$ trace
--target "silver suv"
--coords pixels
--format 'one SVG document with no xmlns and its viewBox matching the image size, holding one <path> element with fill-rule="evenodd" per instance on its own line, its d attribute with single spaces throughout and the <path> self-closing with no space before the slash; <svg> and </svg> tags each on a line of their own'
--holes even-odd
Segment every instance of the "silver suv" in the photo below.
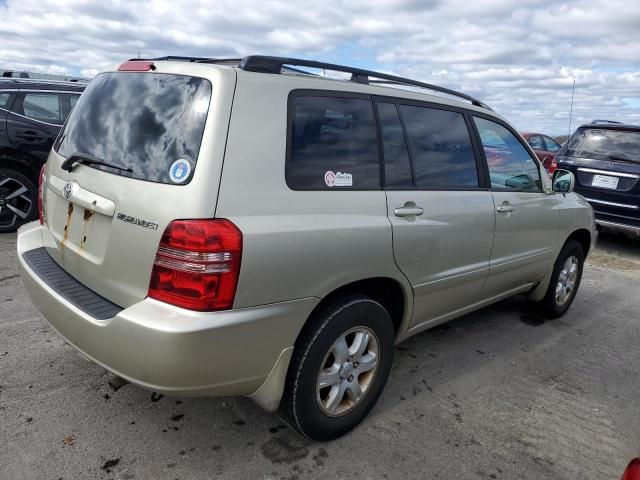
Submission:
<svg viewBox="0 0 640 480">
<path fill-rule="evenodd" d="M 53 328 L 86 357 L 132 383 L 163 394 L 195 396 L 247 395 L 270 412 L 278 409 L 294 428 L 313 439 L 326 440 L 342 435 L 358 424 L 375 404 L 389 375 L 395 345 L 414 334 L 516 294 L 527 294 L 548 317 L 559 317 L 569 308 L 579 287 L 584 259 L 596 240 L 590 204 L 573 192 L 573 174 L 559 170 L 551 180 L 527 144 L 508 123 L 480 101 L 448 89 L 385 74 L 303 60 L 256 56 L 237 61 L 175 57 L 128 62 L 95 78 L 83 94 L 54 145 L 40 183 L 40 219 L 19 229 L 18 249 L 24 282 L 34 303 Z M 311 67 L 351 75 L 345 79 L 327 78 L 309 72 Z M 438 96 L 416 91 L 418 87 L 443 94 Z"/>
</svg>

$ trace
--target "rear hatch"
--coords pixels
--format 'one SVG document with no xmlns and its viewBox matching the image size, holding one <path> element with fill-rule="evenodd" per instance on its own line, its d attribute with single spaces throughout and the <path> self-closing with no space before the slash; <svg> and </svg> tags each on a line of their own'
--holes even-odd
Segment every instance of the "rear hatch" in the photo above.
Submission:
<svg viewBox="0 0 640 480">
<path fill-rule="evenodd" d="M 592 205 L 598 217 L 604 220 L 628 224 L 640 224 L 640 128 L 609 126 L 585 126 L 578 129 L 572 136 L 557 156 L 558 168 L 571 169 L 576 177 L 576 191 L 584 196 Z"/>
<path fill-rule="evenodd" d="M 165 227 L 174 219 L 209 218 L 214 215 L 236 73 L 233 68 L 169 62 L 162 62 L 149 66 L 141 71 L 109 72 L 98 75 L 90 84 L 78 102 L 56 142 L 48 160 L 44 188 L 44 219 L 43 240 L 51 257 L 71 275 L 98 294 L 125 308 L 146 297 L 155 254 Z M 110 166 L 93 164 L 89 161 L 101 161 Z"/>
</svg>

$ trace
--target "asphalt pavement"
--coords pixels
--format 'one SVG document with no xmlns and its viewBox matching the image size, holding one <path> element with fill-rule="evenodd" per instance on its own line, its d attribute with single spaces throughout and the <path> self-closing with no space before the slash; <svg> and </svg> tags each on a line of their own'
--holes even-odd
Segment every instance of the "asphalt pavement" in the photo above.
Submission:
<svg viewBox="0 0 640 480">
<path fill-rule="evenodd" d="M 397 348 L 392 373 L 381 399 L 365 422 L 349 435 L 327 444 L 308 441 L 290 429 L 274 414 L 266 413 L 245 398 L 193 399 L 158 396 L 132 385 L 109 385 L 112 375 L 81 357 L 49 328 L 29 301 L 18 276 L 14 234 L 0 235 L 0 479 L 256 479 L 545 479 L 619 479 L 627 462 L 640 453 L 640 242 L 604 234 L 586 266 L 582 286 L 570 311 L 562 318 L 548 322 L 536 316 L 526 301 L 517 297 L 412 337 Z"/>
</svg>

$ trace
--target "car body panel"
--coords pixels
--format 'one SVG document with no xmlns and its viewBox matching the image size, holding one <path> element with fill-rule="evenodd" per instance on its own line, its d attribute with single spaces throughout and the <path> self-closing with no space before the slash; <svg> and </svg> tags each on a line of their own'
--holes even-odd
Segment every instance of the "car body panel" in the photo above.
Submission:
<svg viewBox="0 0 640 480">
<path fill-rule="evenodd" d="M 522 132 L 521 135 L 531 147 L 536 155 L 547 171 L 548 173 L 552 174 L 556 167 L 555 160 L 557 151 L 559 150 L 560 146 L 557 142 L 550 137 L 544 134 L 529 132 Z"/>
<path fill-rule="evenodd" d="M 396 263 L 412 284 L 414 295 L 414 311 L 412 327 L 439 317 L 453 310 L 459 309 L 479 301 L 483 287 L 489 272 L 489 262 L 493 240 L 495 219 L 491 193 L 485 190 L 471 191 L 449 191 L 393 190 L 388 192 L 388 216 L 393 228 L 393 247 Z M 416 206 L 424 209 L 424 214 L 417 216 L 399 217 L 393 212 L 403 206 L 412 201 Z"/>
<path fill-rule="evenodd" d="M 607 228 L 622 231 L 640 237 L 640 161 L 634 162 L 584 156 L 566 155 L 567 147 L 563 147 L 558 156 L 559 167 L 573 172 L 576 178 L 575 190 L 585 198 L 593 207 L 597 223 Z M 576 133 L 582 129 L 605 129 L 640 132 L 640 127 L 636 127 L 619 124 L 594 124 L 580 126 Z"/>
<path fill-rule="evenodd" d="M 216 107 L 205 123 L 204 137 L 211 140 L 202 144 L 199 155 L 208 160 L 197 163 L 192 180 L 186 184 L 166 184 L 138 180 L 79 164 L 70 173 L 62 168 L 65 158 L 52 149 L 47 166 L 47 178 L 44 191 L 45 231 L 45 244 L 51 257 L 70 274 L 94 291 L 116 304 L 125 307 L 131 306 L 147 296 L 151 272 L 158 244 L 167 225 L 174 219 L 214 217 L 217 196 L 208 193 L 217 189 L 217 182 L 211 183 L 210 179 L 220 179 L 228 122 L 235 85 L 235 71 L 230 68 L 213 69 L 194 64 L 190 69 L 191 75 L 206 78 L 212 83 L 212 100 Z M 174 73 L 177 69 L 168 64 L 157 69 L 158 73 Z M 67 199 L 63 194 L 63 189 L 69 183 L 72 194 Z M 98 211 L 95 206 L 113 204 L 113 208 Z"/>
<path fill-rule="evenodd" d="M 363 190 L 296 190 L 287 185 L 285 174 L 288 127 L 288 100 L 291 92 L 302 89 L 354 93 L 363 98 L 390 97 L 454 107 L 500 120 L 499 116 L 480 107 L 445 98 L 392 88 L 297 74 L 275 75 L 195 62 L 157 61 L 154 72 L 203 77 L 212 82 L 212 100 L 194 175 L 189 183 L 182 185 L 147 182 L 77 164 L 71 173 L 61 168 L 64 158 L 54 151 L 49 156 L 44 187 L 45 224 L 31 223 L 19 232 L 18 251 L 26 287 L 40 312 L 63 337 L 89 358 L 138 385 L 161 392 L 190 395 L 250 395 L 267 409 L 277 408 L 287 368 L 298 335 L 321 301 L 357 282 L 382 279 L 397 285 L 402 293 L 403 314 L 396 322 L 396 342 L 421 330 L 520 292 L 525 293 L 543 284 L 564 241 L 577 229 L 593 231 L 591 207 L 576 194 L 553 194 L 549 176 L 542 174 L 543 193 L 492 192 L 490 187 L 462 191 L 391 190 L 382 187 Z M 173 219 L 227 218 L 241 230 L 243 238 L 241 266 L 233 309 L 217 312 L 193 312 L 147 298 L 150 274 L 162 232 Z M 43 246 L 59 267 L 92 291 L 124 309 L 112 319 L 98 321 L 70 304 L 34 273 L 21 257 L 24 252 Z M 410 201 L 424 207 L 424 214 L 413 219 L 396 217 L 394 209 Z M 500 217 L 494 207 L 505 198 L 517 207 L 511 216 Z"/>
<path fill-rule="evenodd" d="M 70 108 L 69 95 L 80 96 L 86 85 L 67 82 L 53 82 L 18 79 L 0 79 L 0 92 L 10 92 L 13 97 L 12 105 L 3 110 L 6 115 L 6 123 L 0 131 L 0 154 L 8 159 L 21 163 L 36 175 L 46 160 L 64 119 L 57 123 L 51 123 L 35 120 L 24 115 L 23 108 L 23 101 L 25 93 L 49 93 L 63 98 L 62 104 L 66 105 L 64 112 L 65 118 Z"/>
</svg>

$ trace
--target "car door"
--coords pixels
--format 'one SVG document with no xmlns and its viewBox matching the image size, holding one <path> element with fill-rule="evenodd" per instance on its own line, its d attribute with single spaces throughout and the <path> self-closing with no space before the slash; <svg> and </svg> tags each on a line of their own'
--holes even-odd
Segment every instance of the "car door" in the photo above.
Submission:
<svg viewBox="0 0 640 480">
<path fill-rule="evenodd" d="M 540 165 L 514 132 L 506 124 L 494 118 L 473 115 L 479 141 L 484 150 L 495 210 L 495 235 L 490 262 L 490 274 L 484 290 L 484 296 L 491 297 L 537 282 L 543 277 L 554 261 L 554 248 L 559 230 L 558 198 L 544 192 Z"/>
<path fill-rule="evenodd" d="M 489 260 L 493 237 L 494 221 L 493 202 L 489 191 L 480 187 L 484 172 L 478 166 L 477 152 L 469 135 L 468 120 L 462 110 L 439 105 L 407 103 L 378 99 L 377 105 L 381 143 L 383 148 L 385 188 L 387 197 L 388 217 L 393 229 L 393 246 L 396 263 L 411 283 L 414 293 L 413 326 L 441 321 L 448 315 L 478 301 L 489 270 Z"/>
<path fill-rule="evenodd" d="M 42 163 L 46 161 L 49 152 L 64 120 L 64 115 L 62 94 L 54 92 L 21 92 L 16 98 L 7 119 L 7 133 L 13 148 L 20 150 L 27 156 L 34 157 Z"/>
</svg>

